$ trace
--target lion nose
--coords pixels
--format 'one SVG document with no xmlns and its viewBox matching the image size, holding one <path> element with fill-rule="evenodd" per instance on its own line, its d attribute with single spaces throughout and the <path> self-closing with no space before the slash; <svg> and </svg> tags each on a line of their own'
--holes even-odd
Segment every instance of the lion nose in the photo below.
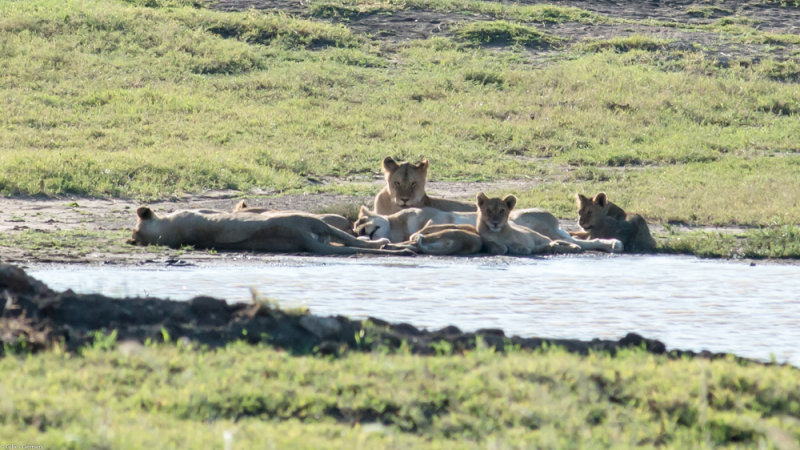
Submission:
<svg viewBox="0 0 800 450">
<path fill-rule="evenodd" d="M 400 197 L 400 201 L 404 204 L 408 202 L 411 199 L 408 197 Z"/>
</svg>

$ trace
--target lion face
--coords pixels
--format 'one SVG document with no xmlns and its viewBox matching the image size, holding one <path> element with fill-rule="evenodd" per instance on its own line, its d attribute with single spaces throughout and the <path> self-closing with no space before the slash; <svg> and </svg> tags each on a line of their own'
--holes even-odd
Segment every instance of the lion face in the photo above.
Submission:
<svg viewBox="0 0 800 450">
<path fill-rule="evenodd" d="M 399 163 L 390 157 L 386 157 L 382 165 L 386 181 L 392 201 L 400 207 L 422 207 L 425 194 L 425 185 L 427 177 L 428 160 L 423 160 L 418 163 L 414 164 L 406 162 Z"/>
<path fill-rule="evenodd" d="M 359 237 L 367 237 L 371 240 L 376 240 L 384 238 L 389 238 L 390 228 L 389 221 L 383 216 L 373 213 L 362 205 L 360 209 L 358 218 L 353 227 L 354 234 Z"/>
<path fill-rule="evenodd" d="M 477 195 L 478 216 L 478 224 L 484 224 L 491 232 L 500 232 L 508 223 L 509 214 L 516 204 L 516 196 L 510 195 L 503 198 L 489 198 L 482 192 Z"/>
<path fill-rule="evenodd" d="M 599 193 L 593 198 L 589 198 L 581 194 L 576 195 L 578 211 L 578 223 L 584 230 L 588 231 L 604 220 L 605 216 L 607 215 L 608 201 L 605 193 Z"/>
</svg>

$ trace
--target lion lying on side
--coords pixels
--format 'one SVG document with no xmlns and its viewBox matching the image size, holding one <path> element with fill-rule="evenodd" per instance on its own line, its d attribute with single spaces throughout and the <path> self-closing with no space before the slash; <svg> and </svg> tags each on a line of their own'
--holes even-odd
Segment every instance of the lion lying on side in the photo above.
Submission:
<svg viewBox="0 0 800 450">
<path fill-rule="evenodd" d="M 531 229 L 509 221 L 509 214 L 516 204 L 516 196 L 510 195 L 503 198 L 489 198 L 482 192 L 477 195 L 478 216 L 477 229 L 479 234 L 483 241 L 485 250 L 493 254 L 499 254 L 526 255 L 544 253 L 573 253 L 582 251 L 581 246 L 560 239 L 554 240 Z"/>
<path fill-rule="evenodd" d="M 147 207 L 141 207 L 137 209 L 138 222 L 128 243 L 143 245 L 163 245 L 175 248 L 188 245 L 198 248 L 213 248 L 219 250 L 258 251 L 284 253 L 307 252 L 322 254 L 355 254 L 359 253 L 382 254 L 409 254 L 408 250 L 387 250 L 382 248 L 387 244 L 388 240 L 374 241 L 360 240 L 311 216 L 299 213 L 289 213 L 277 212 L 265 214 L 256 214 L 245 212 L 230 213 L 212 210 L 189 210 L 179 211 L 160 217 Z M 334 246 L 331 242 L 343 244 Z"/>
<path fill-rule="evenodd" d="M 381 215 L 369 211 L 366 207 L 361 206 L 357 220 L 354 225 L 353 231 L 358 236 L 373 239 L 386 238 L 395 243 L 407 241 L 426 224 L 430 221 L 432 225 L 440 225 L 451 224 L 476 226 L 478 213 L 456 212 L 447 212 L 432 208 L 407 208 L 397 213 L 389 215 Z M 508 219 L 515 224 L 529 228 L 553 240 L 562 240 L 578 245 L 585 250 L 597 250 L 611 252 L 622 252 L 622 243 L 614 239 L 599 239 L 583 240 L 574 238 L 566 231 L 560 228 L 558 220 L 550 213 L 542 209 L 530 208 L 531 209 L 512 210 Z"/>
<path fill-rule="evenodd" d="M 610 239 L 617 239 L 623 242 L 624 249 L 631 252 L 644 251 L 649 251 L 655 248 L 656 244 L 650 233 L 646 222 L 643 217 L 637 214 L 629 214 L 608 200 L 606 194 L 602 192 L 591 198 L 586 197 L 581 194 L 575 194 L 578 208 L 578 223 L 583 231 L 571 232 L 572 236 L 582 239 L 593 239 L 597 238 Z"/>
<path fill-rule="evenodd" d="M 351 233 L 352 225 L 350 221 L 343 216 L 336 214 L 331 214 L 327 213 L 321 214 L 307 213 L 302 211 L 288 210 L 281 211 L 262 208 L 252 207 L 248 206 L 245 200 L 240 200 L 235 206 L 232 213 L 243 212 L 258 214 L 272 214 L 280 212 L 281 213 L 294 213 L 306 215 L 317 218 L 332 226 L 348 233 Z"/>
<path fill-rule="evenodd" d="M 413 208 L 407 208 L 390 215 L 381 215 L 370 211 L 362 205 L 359 211 L 358 219 L 353 226 L 353 232 L 360 237 L 366 236 L 370 239 L 378 239 L 385 238 L 394 243 L 408 241 L 412 235 L 422 230 L 426 224 L 435 225 L 453 224 L 476 225 L 476 213 L 456 212 L 443 211 L 433 207 Z"/>
<path fill-rule="evenodd" d="M 428 160 L 423 160 L 416 164 L 407 162 L 399 163 L 387 155 L 382 164 L 386 185 L 375 197 L 373 210 L 378 214 L 389 215 L 398 212 L 405 208 L 416 207 L 414 208 L 431 207 L 444 211 L 476 212 L 474 203 L 430 197 L 425 193 L 425 186 L 427 179 Z"/>
</svg>

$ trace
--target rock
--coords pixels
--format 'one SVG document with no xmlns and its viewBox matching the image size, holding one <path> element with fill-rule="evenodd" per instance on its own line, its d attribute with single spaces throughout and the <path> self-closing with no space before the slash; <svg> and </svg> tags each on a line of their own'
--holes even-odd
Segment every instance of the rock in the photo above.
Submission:
<svg viewBox="0 0 800 450">
<path fill-rule="evenodd" d="M 338 320 L 333 317 L 325 317 L 310 315 L 306 315 L 300 318 L 299 323 L 302 327 L 319 338 L 324 339 L 336 336 L 341 332 L 341 326 Z"/>
</svg>

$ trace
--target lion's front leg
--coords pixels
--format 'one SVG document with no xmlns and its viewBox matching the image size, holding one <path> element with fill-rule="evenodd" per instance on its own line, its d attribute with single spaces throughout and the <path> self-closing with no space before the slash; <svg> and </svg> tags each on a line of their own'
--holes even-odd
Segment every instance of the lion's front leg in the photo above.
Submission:
<svg viewBox="0 0 800 450">
<path fill-rule="evenodd" d="M 549 246 L 550 250 L 554 253 L 578 253 L 584 251 L 579 245 L 562 240 L 555 240 L 550 242 Z"/>
<path fill-rule="evenodd" d="M 493 241 L 485 242 L 485 247 L 487 252 L 491 254 L 498 255 L 504 255 L 509 252 L 509 248 L 505 245 L 501 243 Z"/>
</svg>

